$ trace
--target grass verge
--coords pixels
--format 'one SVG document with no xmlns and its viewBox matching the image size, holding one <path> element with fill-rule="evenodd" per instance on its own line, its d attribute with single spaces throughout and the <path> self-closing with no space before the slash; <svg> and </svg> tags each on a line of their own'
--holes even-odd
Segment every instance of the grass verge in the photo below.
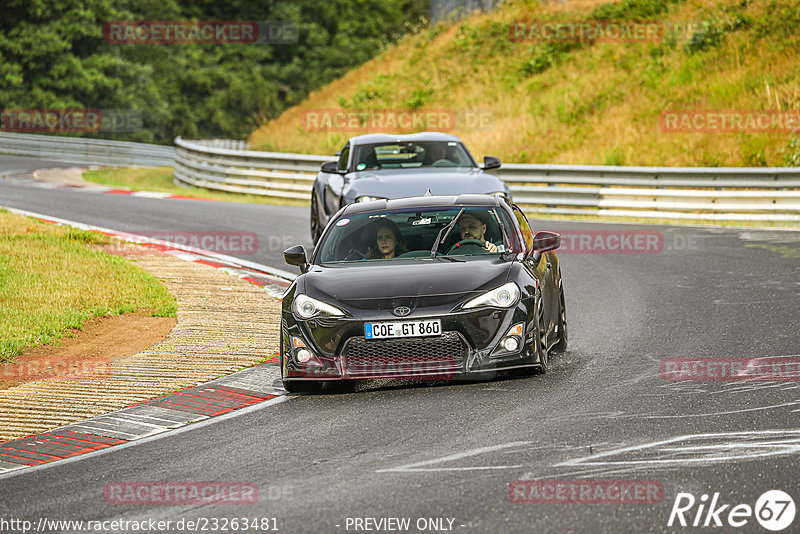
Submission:
<svg viewBox="0 0 800 534">
<path fill-rule="evenodd" d="M 123 258 L 93 249 L 87 245 L 108 243 L 110 239 L 102 234 L 58 226 L 19 216 L 0 210 L 0 363 L 11 360 L 29 346 L 52 343 L 75 329 L 80 329 L 88 318 L 148 310 L 151 316 L 176 317 L 176 301 L 163 284 L 153 276 Z"/>
<path fill-rule="evenodd" d="M 123 187 L 135 191 L 154 191 L 220 201 L 285 205 L 308 206 L 310 202 L 273 198 L 249 194 L 233 193 L 212 191 L 196 187 L 184 187 L 173 184 L 173 169 L 169 167 L 158 167 L 156 168 L 113 168 L 97 170 L 88 170 L 83 173 L 83 178 L 90 182 L 117 187 Z"/>
</svg>

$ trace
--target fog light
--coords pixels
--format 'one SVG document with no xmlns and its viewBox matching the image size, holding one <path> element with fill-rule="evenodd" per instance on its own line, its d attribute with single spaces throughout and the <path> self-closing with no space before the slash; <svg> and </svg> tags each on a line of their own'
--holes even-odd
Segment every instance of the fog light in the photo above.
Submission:
<svg viewBox="0 0 800 534">
<path fill-rule="evenodd" d="M 299 363 L 307 363 L 312 358 L 312 354 L 309 350 L 305 348 L 300 348 L 296 353 L 296 358 Z"/>
<path fill-rule="evenodd" d="M 515 352 L 519 347 L 519 340 L 515 337 L 507 337 L 502 340 L 502 345 L 505 350 L 509 352 Z"/>
</svg>

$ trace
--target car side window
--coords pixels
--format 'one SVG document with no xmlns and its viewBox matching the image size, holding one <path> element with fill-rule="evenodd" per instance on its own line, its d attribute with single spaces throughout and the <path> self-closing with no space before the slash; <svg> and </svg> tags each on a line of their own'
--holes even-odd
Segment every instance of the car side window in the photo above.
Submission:
<svg viewBox="0 0 800 534">
<path fill-rule="evenodd" d="M 350 150 L 350 146 L 346 145 L 342 150 L 340 154 L 338 162 L 338 167 L 337 165 L 338 170 L 343 171 L 347 170 L 349 155 Z"/>
<path fill-rule="evenodd" d="M 514 206 L 514 214 L 517 220 L 522 231 L 524 241 L 526 250 L 530 251 L 532 247 L 534 237 L 527 220 L 523 213 L 519 209 Z"/>
</svg>

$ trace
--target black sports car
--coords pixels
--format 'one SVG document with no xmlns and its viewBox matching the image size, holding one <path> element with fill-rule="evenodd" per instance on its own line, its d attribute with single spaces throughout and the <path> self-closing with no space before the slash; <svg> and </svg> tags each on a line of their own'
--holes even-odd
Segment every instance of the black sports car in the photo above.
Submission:
<svg viewBox="0 0 800 534">
<path fill-rule="evenodd" d="M 560 235 L 550 232 L 533 233 L 519 208 L 502 197 L 490 195 L 430 196 L 352 204 L 339 211 L 328 226 L 309 260 L 302 245 L 285 250 L 285 260 L 303 271 L 283 296 L 280 354 L 283 385 L 289 392 L 317 390 L 324 381 L 383 378 L 453 377 L 503 369 L 524 368 L 546 372 L 551 350 L 564 351 L 567 345 L 567 324 L 559 259 L 553 251 L 560 246 Z"/>
<path fill-rule="evenodd" d="M 331 216 L 344 206 L 352 203 L 377 199 L 391 199 L 423 195 L 429 190 L 435 195 L 457 195 L 467 193 L 495 194 L 511 198 L 510 190 L 502 179 L 484 171 L 501 167 L 500 159 L 486 156 L 482 165 L 478 165 L 459 137 L 441 133 L 423 132 L 405 135 L 371 134 L 351 138 L 339 153 L 339 160 L 324 163 L 313 185 L 310 224 L 312 240 L 316 243 Z"/>
</svg>

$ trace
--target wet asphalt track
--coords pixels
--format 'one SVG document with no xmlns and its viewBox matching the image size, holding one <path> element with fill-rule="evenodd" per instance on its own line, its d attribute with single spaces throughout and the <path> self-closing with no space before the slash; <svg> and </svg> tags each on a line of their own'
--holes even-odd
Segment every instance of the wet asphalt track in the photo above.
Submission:
<svg viewBox="0 0 800 534">
<path fill-rule="evenodd" d="M 666 526 L 677 493 L 719 494 L 719 504 L 731 504 L 720 516 L 726 531 L 765 532 L 752 516 L 744 527 L 733 530 L 725 521 L 732 505 L 754 504 L 763 491 L 781 489 L 800 502 L 800 381 L 668 382 L 659 375 L 660 360 L 675 357 L 751 358 L 800 355 L 800 232 L 668 227 L 531 221 L 534 228 L 561 231 L 661 231 L 661 252 L 640 254 L 561 254 L 570 330 L 570 351 L 556 357 L 548 375 L 524 378 L 501 375 L 490 381 L 467 383 L 373 383 L 354 393 L 296 396 L 146 440 L 0 478 L 0 518 L 75 520 L 173 520 L 206 518 L 275 518 L 280 533 L 357 532 L 347 518 L 410 518 L 413 533 L 419 518 L 450 518 L 453 532 L 653 532 L 710 530 Z M 308 243 L 307 211 L 302 208 L 135 198 L 71 190 L 52 191 L 0 180 L 0 204 L 126 231 L 256 231 L 262 248 L 245 258 L 288 270 L 281 257 L 284 243 Z M 246 481 L 259 485 L 260 501 L 251 505 L 171 506 L 106 504 L 103 492 L 105 483 L 130 481 Z M 509 482 L 524 480 L 658 480 L 665 490 L 662 502 L 653 504 L 515 504 L 509 499 Z M 0 158 L 0 172 L 42 164 L 20 158 Z M 785 532 L 800 530 L 800 516 Z M 697 504 L 685 516 L 693 522 Z"/>
</svg>

